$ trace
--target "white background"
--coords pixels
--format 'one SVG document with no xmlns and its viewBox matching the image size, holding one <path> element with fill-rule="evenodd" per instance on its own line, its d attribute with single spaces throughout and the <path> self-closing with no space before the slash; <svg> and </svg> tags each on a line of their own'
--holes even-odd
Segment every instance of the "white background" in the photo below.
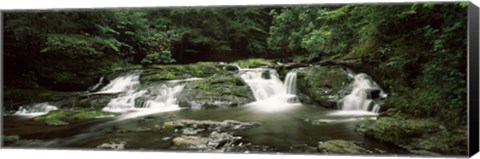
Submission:
<svg viewBox="0 0 480 159">
<path fill-rule="evenodd" d="M 366 3 L 389 2 L 421 2 L 427 0 L 392 0 L 388 1 L 374 0 L 344 0 L 340 1 L 332 0 L 325 0 L 321 1 L 317 0 L 236 0 L 227 2 L 215 0 L 175 0 L 173 1 L 161 0 L 75 0 L 0 0 L 0 10 L 13 10 L 36 9 L 74 8 L 101 8 L 124 7 L 143 7 L 166 6 L 198 6 L 233 5 L 261 5 L 284 4 L 310 4 L 314 3 L 318 4 L 333 3 Z M 212 159 L 243 159 L 247 158 L 251 159 L 255 158 L 270 159 L 281 159 L 286 158 L 295 159 L 299 158 L 303 159 L 332 158 L 373 158 L 416 158 L 407 156 L 400 157 L 360 156 L 337 156 L 315 155 L 280 155 L 248 154 L 220 154 L 198 153 L 175 153 L 159 152 L 119 151 L 103 151 L 81 150 L 62 150 L 28 149 L 2 149 L 0 151 L 1 158 L 30 158 L 67 159 L 103 158 L 115 159 L 132 158 L 147 159 L 154 158 L 159 159 L 180 158 L 201 159 L 205 158 Z M 478 0 L 472 0 L 475 4 L 479 5 Z M 474 158 L 480 158 L 480 154 L 476 154 Z M 434 0 L 437 1 L 447 1 L 445 0 Z"/>
</svg>

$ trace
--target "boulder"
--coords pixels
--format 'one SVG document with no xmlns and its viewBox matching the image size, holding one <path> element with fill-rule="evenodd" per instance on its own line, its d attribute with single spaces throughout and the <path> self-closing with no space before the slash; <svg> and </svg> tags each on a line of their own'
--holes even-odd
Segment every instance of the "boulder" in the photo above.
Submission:
<svg viewBox="0 0 480 159">
<path fill-rule="evenodd" d="M 220 66 L 216 63 L 210 62 L 198 62 L 198 63 L 186 65 L 182 65 L 178 64 L 174 65 L 154 65 L 144 69 L 140 76 L 140 82 L 144 84 L 149 84 L 153 82 L 169 80 L 183 79 L 197 77 L 208 77 L 216 73 L 223 71 Z"/>
<path fill-rule="evenodd" d="M 297 95 L 302 103 L 309 104 L 314 104 L 319 105 L 323 107 L 337 109 L 337 102 L 349 93 L 351 89 L 349 86 L 350 80 L 348 76 L 343 69 L 339 67 L 327 66 L 312 66 L 304 68 L 298 70 L 297 77 L 297 85 L 298 91 Z"/>
<path fill-rule="evenodd" d="M 100 145 L 97 146 L 97 149 L 109 149 L 118 150 L 122 150 L 127 148 L 127 145 L 125 141 L 121 141 L 117 142 L 112 142 L 104 143 Z"/>
<path fill-rule="evenodd" d="M 58 101 L 50 102 L 53 105 L 57 106 L 61 108 L 86 108 L 91 109 L 100 110 L 106 106 L 110 101 L 112 99 L 117 97 L 119 93 L 115 93 L 111 94 L 86 94 L 68 97 Z"/>
<path fill-rule="evenodd" d="M 67 125 L 71 122 L 79 120 L 84 120 L 98 118 L 112 117 L 118 115 L 118 113 L 113 113 L 107 112 L 97 111 L 90 109 L 58 109 L 60 110 L 55 110 L 51 111 L 44 115 L 33 118 L 35 119 L 33 120 L 43 122 L 47 125 L 52 126 L 60 126 Z"/>
<path fill-rule="evenodd" d="M 249 86 L 237 75 L 232 73 L 224 72 L 226 73 L 220 73 L 204 79 L 187 83 L 182 93 L 178 98 L 179 106 L 182 107 L 188 107 L 196 109 L 207 108 L 216 108 L 221 107 L 223 108 L 239 106 L 255 101 L 255 99 L 251 91 Z"/>
<path fill-rule="evenodd" d="M 323 142 L 319 142 L 318 147 L 317 147 L 320 152 L 322 152 L 330 154 L 365 154 L 372 153 L 372 152 L 366 149 L 361 147 L 354 143 L 350 141 L 340 140 L 328 140 L 330 141 Z"/>
<path fill-rule="evenodd" d="M 366 123 L 362 131 L 364 135 L 381 141 L 391 143 L 405 149 L 411 153 L 422 155 L 435 155 L 439 154 L 454 155 L 466 155 L 468 152 L 468 135 L 466 127 L 450 128 L 448 129 L 439 122 L 431 118 L 408 118 L 402 115 L 388 116 L 387 115 L 380 117 L 374 122 L 370 123 Z"/>
<path fill-rule="evenodd" d="M 211 151 L 221 149 L 221 150 L 229 147 L 236 141 L 241 139 L 241 137 L 236 137 L 229 133 L 220 133 L 215 131 L 211 133 L 210 134 L 210 135 L 206 137 L 196 136 L 183 136 L 177 137 L 172 140 L 173 145 L 175 148 L 184 149 L 196 149 L 206 151 Z"/>
<path fill-rule="evenodd" d="M 189 129 L 196 129 L 196 131 L 202 130 L 211 131 L 217 131 L 234 130 L 238 130 L 250 128 L 259 126 L 260 124 L 261 123 L 251 122 L 243 122 L 232 120 L 217 121 L 207 120 L 198 120 L 182 119 L 180 120 L 165 122 L 162 127 L 171 128 L 182 129 L 182 131 L 186 131 L 190 132 L 193 131 Z"/>
</svg>

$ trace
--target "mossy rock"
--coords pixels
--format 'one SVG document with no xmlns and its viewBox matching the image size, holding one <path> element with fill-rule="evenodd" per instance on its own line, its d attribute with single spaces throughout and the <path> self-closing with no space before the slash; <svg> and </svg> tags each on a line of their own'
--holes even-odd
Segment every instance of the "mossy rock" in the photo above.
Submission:
<svg viewBox="0 0 480 159">
<path fill-rule="evenodd" d="M 212 76 L 198 81 L 193 81 L 186 84 L 184 90 L 178 99 L 180 107 L 196 107 L 206 108 L 229 107 L 240 106 L 255 100 L 249 86 L 237 75 L 232 73 L 224 72 Z"/>
<path fill-rule="evenodd" d="M 2 141 L 4 146 L 7 145 L 9 145 L 14 144 L 20 140 L 20 136 L 16 135 L 2 135 Z"/>
<path fill-rule="evenodd" d="M 82 92 L 63 92 L 55 91 L 40 89 L 23 89 L 8 88 L 4 89 L 4 109 L 7 110 L 17 110 L 18 106 L 47 101 L 54 101 L 63 99 L 74 96 L 78 95 Z"/>
<path fill-rule="evenodd" d="M 174 65 L 154 65 L 149 67 L 144 70 L 140 76 L 141 83 L 149 83 L 159 81 L 171 80 L 191 78 L 196 77 L 207 77 L 219 72 L 223 70 L 215 63 L 211 62 L 198 62 L 198 63 L 186 65 L 182 65 L 178 64 Z"/>
<path fill-rule="evenodd" d="M 365 136 L 374 138 L 384 142 L 388 142 L 404 148 L 413 153 L 420 155 L 426 155 L 436 153 L 451 155 L 466 155 L 468 152 L 468 135 L 466 127 L 461 127 L 453 129 L 447 129 L 437 120 L 430 118 L 407 118 L 401 115 L 397 115 L 395 116 L 387 116 L 381 117 L 376 121 L 365 126 L 364 131 Z M 431 153 L 424 153 L 426 152 L 433 152 Z"/>
<path fill-rule="evenodd" d="M 405 139 L 420 137 L 425 134 L 428 134 L 439 130 L 439 123 L 431 119 L 409 119 L 393 117 L 382 117 L 370 125 L 365 128 L 365 134 L 372 137 L 380 140 L 397 144 L 403 144 L 409 141 Z"/>
<path fill-rule="evenodd" d="M 337 108 L 337 101 L 344 97 L 349 92 L 347 89 L 351 81 L 346 73 L 343 69 L 339 67 L 321 66 L 306 67 L 308 68 L 299 69 L 297 76 L 297 85 L 300 102 L 301 101 L 306 104 L 314 104 L 322 106 L 328 108 Z"/>
<path fill-rule="evenodd" d="M 35 121 L 40 121 L 50 126 L 56 126 L 67 125 L 70 123 L 68 122 L 97 118 L 112 117 L 118 115 L 118 113 L 103 112 L 90 109 L 59 109 L 61 110 L 57 110 L 51 111 L 47 114 L 40 116 L 34 118 Z"/>
<path fill-rule="evenodd" d="M 330 154 L 363 154 L 372 153 L 372 152 L 366 149 L 359 146 L 352 142 L 343 140 L 328 140 L 330 141 L 323 142 L 319 142 L 318 147 L 318 149 L 321 153 L 322 152 Z"/>
<path fill-rule="evenodd" d="M 255 58 L 253 59 L 240 60 L 238 61 L 237 62 L 240 68 L 255 68 L 262 67 L 267 66 L 265 67 L 271 66 L 275 65 L 274 64 L 273 60 L 264 59 L 260 58 Z"/>
</svg>

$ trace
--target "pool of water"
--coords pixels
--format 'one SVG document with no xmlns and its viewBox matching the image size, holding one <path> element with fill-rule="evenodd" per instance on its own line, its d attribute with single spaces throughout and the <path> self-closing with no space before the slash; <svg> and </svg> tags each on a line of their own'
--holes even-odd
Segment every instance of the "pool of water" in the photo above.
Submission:
<svg viewBox="0 0 480 159">
<path fill-rule="evenodd" d="M 357 126 L 366 120 L 375 120 L 376 115 L 371 113 L 347 112 L 339 110 L 330 110 L 306 105 L 302 105 L 282 112 L 260 112 L 247 106 L 225 109 L 218 109 L 196 110 L 186 109 L 168 112 L 153 114 L 146 116 L 121 120 L 116 120 L 121 117 L 104 118 L 71 123 L 70 125 L 57 127 L 47 126 L 31 119 L 14 116 L 4 117 L 4 135 L 19 135 L 21 140 L 15 144 L 4 146 L 11 147 L 67 148 L 72 149 L 90 149 L 109 141 L 122 140 L 128 143 L 128 149 L 137 150 L 149 150 L 170 151 L 171 139 L 176 136 L 174 132 L 162 131 L 127 131 L 119 134 L 117 130 L 137 130 L 146 129 L 151 130 L 160 129 L 162 122 L 182 119 L 205 120 L 213 120 L 217 121 L 232 120 L 247 122 L 259 122 L 260 126 L 248 129 L 233 131 L 234 135 L 242 137 L 241 142 L 267 146 L 273 148 L 275 152 L 291 153 L 291 147 L 300 145 L 316 147 L 319 141 L 324 141 L 338 139 L 353 141 L 370 150 L 380 150 L 393 155 L 406 152 L 394 146 L 361 136 L 354 131 Z"/>
</svg>

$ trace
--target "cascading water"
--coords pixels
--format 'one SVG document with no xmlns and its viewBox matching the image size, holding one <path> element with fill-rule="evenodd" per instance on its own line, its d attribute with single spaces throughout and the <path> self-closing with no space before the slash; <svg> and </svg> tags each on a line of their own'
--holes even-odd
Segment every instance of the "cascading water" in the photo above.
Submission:
<svg viewBox="0 0 480 159">
<path fill-rule="evenodd" d="M 341 109 L 349 111 L 363 111 L 368 112 L 378 113 L 380 107 L 379 103 L 387 96 L 376 83 L 372 80 L 370 78 L 367 74 L 363 73 L 356 74 L 349 73 L 349 76 L 354 78 L 352 85 L 353 89 L 350 94 L 344 97 L 341 101 Z"/>
<path fill-rule="evenodd" d="M 58 108 L 45 102 L 46 103 L 38 103 L 31 106 L 21 106 L 18 111 L 15 112 L 14 115 L 27 116 L 33 117 L 42 115 L 46 114 L 50 111 L 57 110 Z"/>
<path fill-rule="evenodd" d="M 122 77 L 119 77 L 114 80 L 108 85 L 100 91 L 101 93 L 121 91 L 122 92 L 117 98 L 111 99 L 109 103 L 102 109 L 103 111 L 120 113 L 131 112 L 120 117 L 119 119 L 131 118 L 151 114 L 170 111 L 179 110 L 180 108 L 177 103 L 177 99 L 184 87 L 185 81 L 198 80 L 198 78 L 187 79 L 183 80 L 175 80 L 164 82 L 163 84 L 150 86 L 147 88 L 141 88 L 138 73 L 133 75 L 126 75 Z"/>
<path fill-rule="evenodd" d="M 137 73 L 132 73 L 134 74 L 129 74 L 122 76 L 118 77 L 113 80 L 107 85 L 97 92 L 95 93 L 118 93 L 127 91 L 132 90 L 139 86 L 140 83 L 139 78 L 139 74 Z"/>
<path fill-rule="evenodd" d="M 239 73 L 242 79 L 248 84 L 251 89 L 256 101 L 251 103 L 247 104 L 247 106 L 251 106 L 257 110 L 261 112 L 275 112 L 284 111 L 300 105 L 301 105 L 297 98 L 295 94 L 296 86 L 296 72 L 294 71 L 287 73 L 284 84 L 281 80 L 280 81 L 277 71 L 272 69 L 267 69 L 260 68 L 256 69 L 240 69 Z"/>
</svg>

